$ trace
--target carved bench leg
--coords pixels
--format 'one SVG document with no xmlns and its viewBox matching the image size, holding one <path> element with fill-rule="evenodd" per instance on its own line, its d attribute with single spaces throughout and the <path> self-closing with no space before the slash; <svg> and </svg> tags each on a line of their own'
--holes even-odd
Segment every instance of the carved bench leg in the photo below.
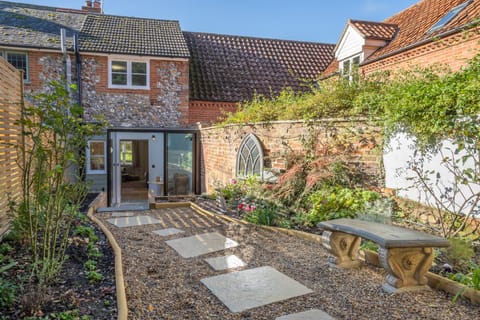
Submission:
<svg viewBox="0 0 480 320">
<path fill-rule="evenodd" d="M 379 248 L 379 256 L 381 264 L 387 271 L 389 273 L 386 278 L 386 282 L 383 286 L 384 290 L 387 292 L 393 293 L 405 291 L 428 289 L 426 276 L 425 276 L 431 265 L 434 257 L 432 248 L 426 247 L 420 247 L 418 248 L 392 248 L 388 249 L 384 248 Z"/>
<path fill-rule="evenodd" d="M 360 265 L 360 261 L 357 260 L 358 254 L 358 249 L 361 241 L 360 237 L 341 232 L 331 231 L 324 231 L 322 235 L 322 243 L 325 248 L 328 249 L 331 254 L 335 256 L 328 260 L 330 263 L 343 268 L 348 268 L 357 267 Z"/>
</svg>

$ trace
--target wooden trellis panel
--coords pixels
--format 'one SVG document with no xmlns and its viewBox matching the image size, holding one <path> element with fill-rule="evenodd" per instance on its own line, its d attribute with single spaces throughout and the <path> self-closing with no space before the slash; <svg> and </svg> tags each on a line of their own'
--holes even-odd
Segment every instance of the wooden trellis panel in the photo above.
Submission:
<svg viewBox="0 0 480 320">
<path fill-rule="evenodd" d="M 8 211 L 8 203 L 9 199 L 18 199 L 21 193 L 21 179 L 22 173 L 18 163 L 19 156 L 17 152 L 17 145 L 22 142 L 22 129 L 20 125 L 16 123 L 21 117 L 23 101 L 23 77 L 22 72 L 16 69 L 6 61 L 0 57 L 0 239 L 8 227 L 9 222 Z"/>
</svg>

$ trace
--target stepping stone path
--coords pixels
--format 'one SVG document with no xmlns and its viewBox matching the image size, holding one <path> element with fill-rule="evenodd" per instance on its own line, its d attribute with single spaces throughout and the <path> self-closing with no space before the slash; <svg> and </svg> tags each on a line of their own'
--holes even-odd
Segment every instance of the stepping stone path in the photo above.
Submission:
<svg viewBox="0 0 480 320">
<path fill-rule="evenodd" d="M 127 212 L 115 212 L 110 215 L 113 217 L 130 217 L 135 215 L 135 213 L 133 212 L 129 212 L 125 211 Z"/>
<path fill-rule="evenodd" d="M 267 266 L 257 268 L 229 273 L 212 277 L 201 279 L 201 282 L 234 313 L 243 311 L 271 303 L 299 296 L 313 292 L 313 291 L 271 267 Z"/>
<path fill-rule="evenodd" d="M 160 220 L 154 218 L 149 216 L 141 215 L 142 216 L 122 217 L 115 218 L 109 219 L 107 219 L 108 222 L 120 228 L 137 226 L 160 223 Z"/>
<path fill-rule="evenodd" d="M 189 258 L 197 256 L 238 246 L 238 243 L 231 239 L 227 238 L 219 233 L 214 232 L 212 233 L 206 233 L 184 238 L 177 239 L 166 241 L 166 243 L 174 249 L 184 258 Z"/>
<path fill-rule="evenodd" d="M 204 260 L 215 270 L 223 270 L 236 268 L 246 266 L 246 265 L 241 259 L 234 255 L 230 255 L 228 256 L 223 256 L 206 259 Z"/>
<path fill-rule="evenodd" d="M 231 312 L 236 313 L 268 304 L 312 293 L 313 291 L 295 280 L 278 271 L 269 265 L 257 268 L 242 270 L 205 278 L 200 280 Z M 211 232 L 166 241 L 182 258 L 190 258 L 239 246 L 237 242 L 216 232 Z M 162 223 L 157 219 L 146 215 L 134 216 L 133 212 L 114 212 L 111 219 L 107 219 L 108 222 L 120 228 Z M 209 258 L 204 260 L 215 270 L 225 270 L 247 266 L 241 259 L 234 255 Z M 335 319 L 319 309 L 313 309 L 307 311 L 279 317 L 275 320 L 330 320 Z M 153 231 L 156 235 L 167 236 L 184 233 L 182 229 L 172 228 L 168 228 Z"/>
<path fill-rule="evenodd" d="M 317 309 L 313 309 L 308 311 L 282 316 L 275 319 L 276 320 L 334 320 L 334 318 L 322 311 Z"/>
<path fill-rule="evenodd" d="M 152 232 L 158 235 L 163 236 L 163 237 L 177 234 L 182 233 L 184 233 L 184 231 L 176 228 L 168 228 L 166 229 L 156 230 Z"/>
</svg>

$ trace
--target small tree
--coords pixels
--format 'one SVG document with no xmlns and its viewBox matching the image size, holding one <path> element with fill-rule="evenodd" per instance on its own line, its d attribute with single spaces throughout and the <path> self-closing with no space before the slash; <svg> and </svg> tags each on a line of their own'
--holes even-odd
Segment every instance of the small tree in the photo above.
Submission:
<svg viewBox="0 0 480 320">
<path fill-rule="evenodd" d="M 72 166 L 82 167 L 85 163 L 83 152 L 86 146 L 87 138 L 99 130 L 99 125 L 86 124 L 82 122 L 82 109 L 79 105 L 71 103 L 69 91 L 63 82 L 53 81 L 49 83 L 49 93 L 44 93 L 33 97 L 33 104 L 25 107 L 22 118 L 20 122 L 23 127 L 23 137 L 24 143 L 17 146 L 21 155 L 19 165 L 23 171 L 22 182 L 23 191 L 21 199 L 18 204 L 12 203 L 10 208 L 15 214 L 14 226 L 19 233 L 27 242 L 31 249 L 32 267 L 32 274 L 41 285 L 45 285 L 52 280 L 60 270 L 65 258 L 65 251 L 67 246 L 70 227 L 78 212 L 79 206 L 86 196 L 88 186 L 80 178 L 73 181 L 67 180 L 67 172 L 71 171 Z"/>
</svg>

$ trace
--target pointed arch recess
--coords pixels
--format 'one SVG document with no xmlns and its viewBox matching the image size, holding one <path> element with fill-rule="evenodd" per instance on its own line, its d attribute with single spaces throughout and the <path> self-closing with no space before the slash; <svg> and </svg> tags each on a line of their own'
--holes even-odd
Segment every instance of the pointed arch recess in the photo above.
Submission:
<svg viewBox="0 0 480 320">
<path fill-rule="evenodd" d="M 250 133 L 242 141 L 238 150 L 237 156 L 236 173 L 237 177 L 245 177 L 254 175 L 260 177 L 260 179 L 263 179 L 263 160 L 264 156 L 260 141 L 254 134 Z"/>
</svg>

